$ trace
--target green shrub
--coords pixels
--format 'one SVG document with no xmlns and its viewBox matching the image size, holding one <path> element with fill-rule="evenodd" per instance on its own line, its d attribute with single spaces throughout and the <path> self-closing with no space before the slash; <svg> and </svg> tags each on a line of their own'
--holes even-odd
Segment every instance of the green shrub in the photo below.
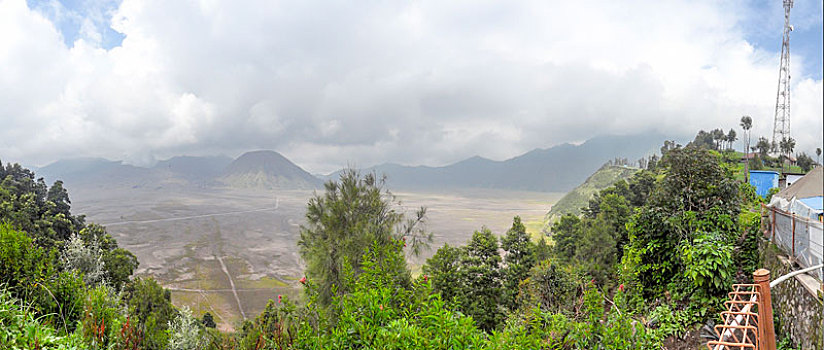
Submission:
<svg viewBox="0 0 824 350">
<path fill-rule="evenodd" d="M 28 305 L 13 296 L 4 286 L 0 286 L 0 349 L 15 349 L 72 350 L 86 349 L 77 335 L 60 335 L 59 331 L 43 323 L 41 318 L 37 318 Z"/>
</svg>

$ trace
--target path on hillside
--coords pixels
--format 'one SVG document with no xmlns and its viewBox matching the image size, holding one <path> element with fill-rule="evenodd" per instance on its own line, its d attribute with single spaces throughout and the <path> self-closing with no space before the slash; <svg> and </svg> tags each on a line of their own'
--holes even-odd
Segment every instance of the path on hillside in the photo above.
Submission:
<svg viewBox="0 0 824 350">
<path fill-rule="evenodd" d="M 277 210 L 279 206 L 279 198 L 276 197 L 276 202 L 274 208 L 263 208 L 240 211 L 235 211 L 218 213 L 195 215 L 190 216 L 143 220 L 133 220 L 99 224 L 102 226 L 114 226 L 132 224 L 142 224 L 151 223 L 166 222 L 199 218 L 240 214 Z"/>
<path fill-rule="evenodd" d="M 223 271 L 226 275 L 229 281 L 231 288 L 231 290 L 237 303 L 240 312 L 243 320 L 246 320 L 246 316 L 244 311 L 240 300 L 238 296 L 236 287 L 230 274 L 226 266 L 223 261 L 222 257 L 218 256 L 215 256 L 219 262 Z"/>
</svg>

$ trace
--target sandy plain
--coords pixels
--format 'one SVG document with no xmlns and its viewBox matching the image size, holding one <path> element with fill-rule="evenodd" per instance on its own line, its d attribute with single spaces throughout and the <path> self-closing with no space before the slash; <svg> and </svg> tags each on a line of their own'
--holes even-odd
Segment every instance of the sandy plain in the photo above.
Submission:
<svg viewBox="0 0 824 350">
<path fill-rule="evenodd" d="M 214 189 L 122 189 L 70 188 L 74 213 L 86 214 L 88 221 L 103 224 L 122 246 L 135 253 L 141 263 L 136 275 L 152 276 L 172 291 L 172 301 L 176 306 L 188 305 L 197 316 L 207 311 L 212 312 L 220 329 L 231 331 L 245 318 L 252 319 L 261 312 L 269 300 L 283 294 L 293 299 L 300 298 L 300 285 L 297 281 L 303 274 L 303 265 L 297 248 L 300 226 L 303 222 L 307 200 L 313 195 L 311 191 Z M 434 234 L 433 247 L 417 257 L 409 256 L 408 261 L 414 273 L 442 244 L 463 245 L 474 232 L 484 225 L 500 236 L 510 227 L 514 216 L 520 215 L 532 235 L 538 235 L 544 215 L 563 194 L 479 189 L 466 190 L 395 192 L 400 204 L 398 209 L 410 213 L 420 206 L 427 207 L 426 229 Z"/>
</svg>

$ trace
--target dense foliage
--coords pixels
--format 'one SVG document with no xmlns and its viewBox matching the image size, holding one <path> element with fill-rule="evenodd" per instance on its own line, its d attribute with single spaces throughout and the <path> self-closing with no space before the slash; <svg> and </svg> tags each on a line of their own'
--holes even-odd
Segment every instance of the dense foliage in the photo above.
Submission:
<svg viewBox="0 0 824 350">
<path fill-rule="evenodd" d="M 68 192 L 59 180 L 48 188 L 42 178 L 35 180 L 34 173 L 16 164 L 0 164 L 0 308 L 0 348 L 25 349 L 165 349 L 167 345 L 167 322 L 179 312 L 171 306 L 168 291 L 164 291 L 154 280 L 129 279 L 138 265 L 136 257 L 129 251 L 119 247 L 116 241 L 102 226 L 86 223 L 84 217 L 72 215 Z"/>
</svg>

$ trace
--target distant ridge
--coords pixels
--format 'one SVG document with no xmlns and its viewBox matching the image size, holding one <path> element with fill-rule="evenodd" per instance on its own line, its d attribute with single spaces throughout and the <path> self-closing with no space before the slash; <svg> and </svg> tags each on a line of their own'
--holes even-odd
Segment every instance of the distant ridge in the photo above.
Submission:
<svg viewBox="0 0 824 350">
<path fill-rule="evenodd" d="M 219 180 L 227 186 L 239 188 L 269 188 L 311 189 L 321 186 L 320 180 L 293 163 L 279 153 L 268 150 L 259 150 L 245 153 L 236 159 L 227 166 Z"/>
<path fill-rule="evenodd" d="M 545 149 L 536 149 L 516 157 L 501 161 L 492 160 L 477 156 L 443 167 L 407 166 L 389 163 L 365 169 L 364 171 L 387 175 L 389 188 L 412 189 L 482 188 L 554 192 L 567 192 L 579 184 L 608 161 L 617 157 L 626 158 L 631 162 L 656 152 L 667 137 L 659 134 L 643 134 L 626 136 L 602 136 L 593 138 L 580 145 L 564 144 Z M 328 179 L 337 179 L 340 171 L 324 177 Z"/>
<path fill-rule="evenodd" d="M 93 189 L 120 188 L 145 189 L 170 189 L 201 188 L 219 186 L 226 186 L 240 188 L 267 188 L 312 189 L 321 186 L 320 180 L 302 169 L 275 151 L 254 151 L 245 153 L 236 159 L 223 156 L 179 156 L 160 161 L 151 167 L 139 167 L 100 158 L 82 158 L 59 160 L 37 170 L 36 177 L 43 177 L 48 184 L 61 179 L 67 186 Z"/>
<path fill-rule="evenodd" d="M 112 161 L 100 158 L 76 158 L 57 161 L 37 170 L 36 176 L 44 178 L 48 185 L 57 180 L 61 180 L 68 185 L 100 188 L 121 187 L 141 187 L 149 185 L 156 180 L 151 176 L 153 172 L 149 169 L 124 164 L 120 161 Z"/>
</svg>

